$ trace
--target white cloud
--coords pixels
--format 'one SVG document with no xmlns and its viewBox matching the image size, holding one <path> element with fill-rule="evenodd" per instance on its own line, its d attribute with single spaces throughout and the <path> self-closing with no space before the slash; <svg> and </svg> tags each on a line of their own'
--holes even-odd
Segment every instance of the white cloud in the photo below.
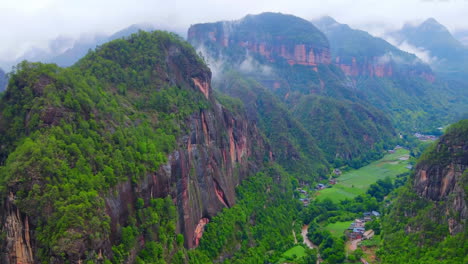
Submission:
<svg viewBox="0 0 468 264">
<path fill-rule="evenodd" d="M 247 55 L 246 59 L 239 65 L 239 70 L 246 73 L 254 73 L 264 75 L 270 75 L 272 72 L 272 68 L 266 65 L 261 64 L 256 61 L 252 56 L 248 55 Z"/>
<path fill-rule="evenodd" d="M 421 47 L 417 47 L 410 44 L 406 41 L 402 41 L 402 42 L 398 41 L 392 37 L 384 34 L 383 38 L 391 44 L 402 50 L 415 55 L 424 62 L 429 64 L 433 64 L 439 59 L 435 56 L 431 56 L 430 52 L 427 50 Z"/>
<path fill-rule="evenodd" d="M 316 18 L 328 14 L 343 23 L 349 24 L 353 27 L 367 30 L 378 35 L 386 29 L 400 27 L 406 20 L 422 20 L 428 17 L 433 17 L 452 30 L 468 28 L 465 17 L 468 12 L 468 6 L 466 0 L 441 1 L 437 0 L 395 0 L 391 1 L 359 0 L 350 1 L 346 0 L 317 1 L 303 0 L 284 1 L 278 0 L 261 0 L 257 1 L 245 0 L 175 0 L 171 1 L 161 0 L 37 0 L 0 0 L 0 23 L 3 27 L 0 31 L 0 61 L 6 61 L 15 59 L 34 47 L 47 50 L 49 46 L 49 41 L 61 36 L 67 38 L 77 39 L 84 34 L 111 34 L 132 24 L 146 22 L 156 25 L 164 25 L 185 30 L 192 24 L 196 23 L 238 19 L 250 13 L 258 13 L 268 11 L 290 13 L 308 19 Z"/>
</svg>

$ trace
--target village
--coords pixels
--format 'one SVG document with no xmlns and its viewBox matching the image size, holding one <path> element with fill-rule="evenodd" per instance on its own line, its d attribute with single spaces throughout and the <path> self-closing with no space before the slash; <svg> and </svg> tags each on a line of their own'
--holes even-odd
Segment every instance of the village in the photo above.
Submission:
<svg viewBox="0 0 468 264">
<path fill-rule="evenodd" d="M 438 139 L 439 138 L 433 135 L 426 135 L 419 133 L 415 133 L 414 136 L 418 139 L 422 141 L 434 141 Z"/>
<path fill-rule="evenodd" d="M 376 211 L 372 211 L 370 212 L 364 212 L 362 218 L 356 219 L 350 225 L 350 226 L 346 232 L 346 236 L 351 240 L 363 240 L 372 238 L 374 235 L 374 230 L 370 229 L 366 231 L 365 228 L 365 223 L 368 222 L 372 221 L 375 219 L 380 217 L 380 213 Z"/>
</svg>

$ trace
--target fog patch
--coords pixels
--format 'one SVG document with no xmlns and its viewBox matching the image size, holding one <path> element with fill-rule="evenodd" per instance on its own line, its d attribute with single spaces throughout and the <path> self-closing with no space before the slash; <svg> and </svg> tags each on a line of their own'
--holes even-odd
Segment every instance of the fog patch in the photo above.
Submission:
<svg viewBox="0 0 468 264">
<path fill-rule="evenodd" d="M 263 75 L 271 75 L 273 71 L 274 70 L 270 67 L 266 65 L 262 65 L 251 56 L 248 54 L 246 58 L 239 66 L 239 71 L 246 73 L 253 73 Z"/>
<path fill-rule="evenodd" d="M 421 47 L 417 47 L 410 44 L 406 41 L 400 41 L 400 42 L 389 36 L 386 36 L 385 39 L 386 41 L 395 46 L 399 49 L 409 53 L 411 53 L 415 55 L 422 61 L 428 64 L 432 64 L 437 63 L 438 59 L 436 56 L 431 56 L 430 52 L 427 50 Z"/>
</svg>

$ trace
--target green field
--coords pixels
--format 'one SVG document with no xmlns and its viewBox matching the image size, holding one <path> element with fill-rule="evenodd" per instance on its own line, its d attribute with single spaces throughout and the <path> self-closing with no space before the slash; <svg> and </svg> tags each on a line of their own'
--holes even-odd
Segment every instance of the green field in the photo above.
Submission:
<svg viewBox="0 0 468 264">
<path fill-rule="evenodd" d="M 329 231 L 335 237 L 341 237 L 344 233 L 345 230 L 349 228 L 350 224 L 354 221 L 347 221 L 345 222 L 338 222 L 329 224 L 324 228 Z"/>
<path fill-rule="evenodd" d="M 299 245 L 298 245 L 291 248 L 282 254 L 282 258 L 276 263 L 281 263 L 288 262 L 288 260 L 293 260 L 301 258 L 305 256 L 306 256 L 305 248 L 303 246 Z"/>
<path fill-rule="evenodd" d="M 399 174 L 407 172 L 408 160 L 399 160 L 403 157 L 408 157 L 409 151 L 405 149 L 398 149 L 395 153 L 386 155 L 381 159 L 359 169 L 343 173 L 337 180 L 337 184 L 333 185 L 333 187 L 322 190 L 317 193 L 317 199 L 321 199 L 330 198 L 332 201 L 337 202 L 348 198 L 352 198 L 360 194 L 365 193 L 369 186 L 378 180 L 387 177 L 394 178 Z"/>
</svg>

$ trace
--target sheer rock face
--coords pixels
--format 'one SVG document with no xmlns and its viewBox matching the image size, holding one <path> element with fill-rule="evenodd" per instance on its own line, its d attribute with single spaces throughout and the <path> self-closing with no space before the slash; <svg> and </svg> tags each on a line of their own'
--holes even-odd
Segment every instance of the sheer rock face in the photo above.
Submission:
<svg viewBox="0 0 468 264">
<path fill-rule="evenodd" d="M 264 14 L 248 16 L 238 21 L 222 22 L 203 24 L 199 24 L 191 26 L 188 32 L 188 41 L 198 47 L 205 46 L 216 45 L 223 48 L 242 49 L 251 54 L 256 54 L 261 56 L 270 62 L 274 62 L 283 59 L 291 65 L 301 65 L 310 66 L 316 70 L 316 66 L 320 64 L 331 64 L 330 50 L 325 36 L 320 32 L 310 23 L 299 18 L 286 15 L 270 13 L 262 13 Z M 301 39 L 296 36 L 292 37 L 287 35 L 298 32 L 298 27 L 307 32 L 315 38 Z M 287 26 L 295 27 L 288 32 L 282 28 Z"/>
<path fill-rule="evenodd" d="M 202 110 L 197 110 L 184 120 L 182 125 L 187 128 L 177 139 L 177 147 L 168 157 L 168 162 L 136 183 L 131 183 L 131 174 L 128 181 L 119 183 L 101 195 L 105 202 L 105 212 L 110 218 L 110 234 L 91 243 L 85 239 L 78 239 L 66 245 L 69 260 L 78 262 L 86 258 L 86 252 L 94 252 L 99 258 L 112 256 L 112 248 L 119 240 L 119 228 L 127 225 L 129 218 L 134 217 L 136 200 L 142 197 L 147 205 L 152 198 L 172 197 L 178 213 L 177 231 L 185 236 L 185 243 L 188 248 L 196 247 L 203 234 L 204 227 L 209 220 L 224 208 L 233 206 L 236 202 L 235 188 L 247 177 L 256 173 L 261 167 L 269 152 L 269 148 L 254 123 L 248 120 L 244 113 L 232 113 L 217 102 L 213 95 L 211 85 L 211 71 L 195 57 L 189 57 L 176 45 L 169 45 L 166 51 L 165 67 L 156 66 L 156 72 L 161 75 L 158 80 L 168 85 L 176 85 L 184 89 L 200 92 L 207 100 L 208 107 Z M 34 231 L 42 220 L 37 212 L 28 214 L 14 205 L 18 190 L 32 191 L 34 184 L 40 185 L 45 184 L 46 175 L 38 173 L 26 181 L 16 181 L 7 183 L 7 190 L 10 194 L 0 205 L 1 231 L 7 236 L 1 240 L 2 244 L 0 263 L 19 263 L 26 264 L 38 262 L 37 253 L 39 249 Z M 68 114 L 62 115 L 46 110 L 48 114 L 40 116 L 45 126 L 54 126 L 67 119 Z M 54 209 L 49 205 L 38 209 L 50 215 Z M 139 243 L 140 247 L 146 242 L 141 238 Z M 60 263 L 51 256 L 51 262 Z M 37 84 L 46 83 L 39 78 Z"/>
<path fill-rule="evenodd" d="M 31 233 L 30 233 L 28 216 L 22 215 L 19 210 L 14 204 L 14 196 L 11 192 L 5 203 L 5 220 L 2 227 L 2 232 L 5 236 L 6 250 L 10 254 L 0 257 L 1 263 L 13 264 L 17 263 L 26 264 L 33 264 L 34 261 L 31 238 Z"/>
<path fill-rule="evenodd" d="M 425 160 L 419 163 L 416 169 L 416 174 L 414 180 L 414 188 L 418 195 L 434 202 L 435 206 L 434 213 L 434 219 L 447 219 L 449 230 L 452 235 L 456 234 L 464 230 L 468 216 L 468 209 L 466 199 L 465 187 L 466 183 L 466 170 L 468 167 L 468 142 L 454 137 L 450 135 L 446 135 L 441 138 L 435 149 L 432 150 L 434 159 Z M 446 217 L 440 217 L 439 213 Z M 443 157 L 438 159 L 436 157 Z"/>
<path fill-rule="evenodd" d="M 196 247 L 203 233 L 203 226 L 199 224 L 208 220 L 225 207 L 232 207 L 235 203 L 235 188 L 245 178 L 258 170 L 264 155 L 265 146 L 262 138 L 253 124 L 238 116 L 233 115 L 217 103 L 213 110 L 201 112 L 193 115 L 190 120 L 190 133 L 179 139 L 179 148 L 170 155 L 168 163 L 161 167 L 159 171 L 149 175 L 134 189 L 129 181 L 115 187 L 116 191 L 112 191 L 106 199 L 107 212 L 112 218 L 112 231 L 116 231 L 117 225 L 123 225 L 131 212 L 128 206 L 132 206 L 136 197 L 142 197 L 146 200 L 153 198 L 171 195 L 177 205 L 179 214 L 178 231 L 184 234 L 186 246 L 190 248 Z"/>
</svg>

